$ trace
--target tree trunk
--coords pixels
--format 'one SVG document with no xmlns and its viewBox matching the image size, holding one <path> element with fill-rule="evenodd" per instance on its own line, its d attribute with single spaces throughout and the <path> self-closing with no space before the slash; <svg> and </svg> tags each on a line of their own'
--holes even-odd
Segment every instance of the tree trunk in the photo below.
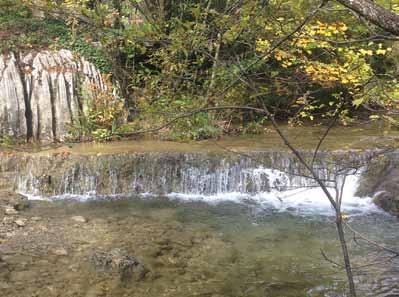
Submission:
<svg viewBox="0 0 399 297">
<path fill-rule="evenodd" d="M 219 32 L 217 36 L 216 46 L 214 60 L 213 58 L 213 63 L 211 76 L 210 83 L 208 90 L 208 95 L 212 93 L 215 84 L 216 74 L 217 68 L 219 63 L 220 51 L 222 40 L 222 34 Z"/>
<path fill-rule="evenodd" d="M 375 3 L 374 1 L 370 0 L 335 0 L 360 15 L 370 22 L 386 31 L 398 36 L 399 36 L 399 15 L 392 12 Z"/>
<path fill-rule="evenodd" d="M 162 15 L 163 21 L 167 21 L 166 22 L 170 20 L 172 16 L 172 0 L 163 0 L 161 1 L 162 9 Z"/>
</svg>

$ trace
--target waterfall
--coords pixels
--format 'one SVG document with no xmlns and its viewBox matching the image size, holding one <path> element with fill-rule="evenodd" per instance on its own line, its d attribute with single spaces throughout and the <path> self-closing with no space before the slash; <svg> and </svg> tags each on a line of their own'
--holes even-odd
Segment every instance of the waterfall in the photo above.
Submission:
<svg viewBox="0 0 399 297">
<path fill-rule="evenodd" d="M 266 151 L 268 152 L 254 152 L 244 156 L 213 153 L 137 153 L 91 156 L 76 155 L 67 157 L 57 156 L 50 158 L 46 156 L 28 156 L 19 164 L 14 182 L 17 190 L 26 194 L 45 197 L 58 197 L 73 196 L 82 198 L 115 195 L 160 195 L 183 200 L 202 200 L 212 203 L 229 200 L 242 202 L 249 200 L 265 207 L 284 210 L 304 209 L 310 206 L 329 211 L 329 202 L 319 188 L 316 182 L 294 157 L 289 153 Z M 314 166 L 319 177 L 323 179 L 334 196 L 333 179 L 342 179 L 343 175 L 337 177 L 337 172 L 344 172 L 346 177 L 345 196 L 343 204 L 346 209 L 371 208 L 371 200 L 354 196 L 360 172 L 361 163 L 365 156 L 354 153 L 340 156 L 324 154 Z"/>
</svg>

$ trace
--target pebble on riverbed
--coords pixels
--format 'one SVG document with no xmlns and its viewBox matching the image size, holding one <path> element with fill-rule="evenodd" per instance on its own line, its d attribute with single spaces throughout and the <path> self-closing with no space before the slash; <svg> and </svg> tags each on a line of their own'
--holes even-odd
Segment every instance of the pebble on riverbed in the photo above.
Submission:
<svg viewBox="0 0 399 297">
<path fill-rule="evenodd" d="M 19 212 L 12 207 L 8 206 L 4 208 L 4 211 L 6 215 L 17 215 L 18 213 Z"/>
<path fill-rule="evenodd" d="M 13 222 L 19 227 L 24 227 L 26 225 L 27 219 L 21 218 L 22 219 L 18 219 Z"/>
<path fill-rule="evenodd" d="M 87 221 L 87 219 L 85 217 L 81 216 L 74 216 L 70 218 L 72 219 L 71 220 L 75 221 L 73 222 L 82 223 L 86 223 Z"/>
<path fill-rule="evenodd" d="M 61 247 L 59 248 L 55 248 L 51 250 L 52 253 L 57 256 L 66 256 L 68 255 L 68 251 L 65 248 Z"/>
</svg>

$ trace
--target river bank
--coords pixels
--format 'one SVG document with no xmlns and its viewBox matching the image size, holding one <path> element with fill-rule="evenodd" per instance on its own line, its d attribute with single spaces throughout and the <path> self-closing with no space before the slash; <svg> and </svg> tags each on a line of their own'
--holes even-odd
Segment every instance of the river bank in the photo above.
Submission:
<svg viewBox="0 0 399 297">
<path fill-rule="evenodd" d="M 271 126 L 265 128 L 264 133 L 254 135 L 226 136 L 215 139 L 196 141 L 177 142 L 160 140 L 155 137 L 145 136 L 133 140 L 123 139 L 119 141 L 102 142 L 60 143 L 41 145 L 34 144 L 18 145 L 6 145 L 0 146 L 0 151 L 11 153 L 41 154 L 46 155 L 60 153 L 86 155 L 151 152 L 225 152 L 234 151 L 238 152 L 272 150 L 277 151 L 288 151 L 286 146 Z M 329 130 L 328 136 L 324 138 L 320 147 L 320 151 L 359 150 L 382 148 L 397 148 L 399 140 L 399 131 L 385 126 L 379 126 L 375 124 L 366 124 L 350 126 L 336 126 Z M 314 150 L 328 127 L 323 126 L 294 126 L 280 125 L 282 130 L 292 144 L 300 150 Z"/>
</svg>

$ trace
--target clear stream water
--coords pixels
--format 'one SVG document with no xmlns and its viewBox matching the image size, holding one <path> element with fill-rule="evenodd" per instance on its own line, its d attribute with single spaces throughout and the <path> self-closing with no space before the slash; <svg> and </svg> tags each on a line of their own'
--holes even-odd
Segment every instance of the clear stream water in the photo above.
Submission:
<svg viewBox="0 0 399 297">
<path fill-rule="evenodd" d="M 143 249 L 135 248 L 136 256 L 149 266 L 151 270 L 160 273 L 159 278 L 134 284 L 133 288 L 120 285 L 113 286 L 106 296 L 275 296 L 283 297 L 294 296 L 345 296 L 345 275 L 341 268 L 337 268 L 323 258 L 321 250 L 333 261 L 340 263 L 340 250 L 336 237 L 333 218 L 327 215 L 299 214 L 296 210 L 286 211 L 257 207 L 250 203 L 221 202 L 217 204 L 211 204 L 200 201 L 184 201 L 158 197 L 136 198 L 130 197 L 125 199 L 105 200 L 91 200 L 84 202 L 58 201 L 49 209 L 40 207 L 32 212 L 45 216 L 48 211 L 58 219 L 66 216 L 83 215 L 91 222 L 99 218 L 108 220 L 108 232 L 113 232 L 111 246 L 137 246 L 138 242 L 145 245 Z M 384 261 L 387 255 L 367 246 L 359 239 L 356 243 L 348 232 L 348 239 L 354 266 L 363 267 L 355 270 L 356 279 L 359 296 L 371 296 L 388 297 L 399 296 L 399 260 Z M 187 234 L 206 234 L 217 242 L 211 241 L 203 245 L 200 251 L 189 249 L 180 252 L 189 254 L 176 256 L 177 260 L 189 258 L 183 272 L 175 268 L 165 269 L 171 263 L 161 267 L 151 263 L 153 255 L 149 256 L 145 253 L 154 243 L 146 243 L 145 234 L 140 236 L 140 222 L 133 228 L 129 226 L 129 220 L 135 217 L 159 220 L 163 227 L 156 225 L 152 228 L 163 230 L 164 226 L 173 226 L 179 231 L 165 238 L 172 241 L 183 240 Z M 399 223 L 397 219 L 383 213 L 370 211 L 350 217 L 349 221 L 353 228 L 382 243 L 391 246 L 397 246 Z M 84 283 L 101 283 L 94 274 L 86 273 L 84 266 L 74 271 L 69 271 L 65 274 L 50 273 L 55 267 L 47 267 L 48 277 L 51 283 L 75 283 L 75 278 Z M 62 271 L 73 264 L 73 259 L 67 258 L 66 263 L 58 259 L 53 265 Z M 89 296 L 90 288 L 78 287 L 79 295 L 69 295 L 65 293 L 58 296 Z M 136 291 L 153 286 L 158 289 L 151 291 Z M 35 289 L 36 283 L 31 283 L 31 290 Z M 35 292 L 46 292 L 38 287 Z M 37 269 L 34 264 L 31 268 L 33 272 Z M 188 289 L 192 290 L 190 294 L 185 293 Z M 11 296 L 26 296 L 16 294 Z"/>
<path fill-rule="evenodd" d="M 86 166 L 80 158 L 74 163 L 49 163 L 49 170 L 66 170 L 57 177 L 54 173 L 50 192 L 58 194 L 49 201 L 40 195 L 40 183 L 49 181 L 33 174 L 44 159 L 32 161 L 27 175 L 20 178 L 20 190 L 28 192 L 33 200 L 32 207 L 23 214 L 28 218 L 27 228 L 19 230 L 18 236 L 0 246 L 10 267 L 0 272 L 0 297 L 50 296 L 81 297 L 107 296 L 112 297 L 183 297 L 196 296 L 219 297 L 225 296 L 272 297 L 331 297 L 346 296 L 346 278 L 343 269 L 332 263 L 342 263 L 331 207 L 321 191 L 302 179 L 288 178 L 284 172 L 233 159 L 208 161 L 195 155 L 162 158 L 152 155 L 140 157 L 104 157 L 104 155 L 137 153 L 157 151 L 190 152 L 207 152 L 216 148 L 212 142 L 191 145 L 143 141 L 132 143 L 128 142 L 106 145 L 80 145 L 69 150 L 64 147 L 54 150 L 58 154 L 65 150 L 72 154 L 90 155 Z M 357 238 L 347 229 L 347 235 L 359 296 L 382 297 L 399 296 L 399 258 L 389 259 L 389 255 Z M 378 209 L 369 198 L 356 197 L 355 193 L 359 176 L 351 175 L 347 178 L 344 190 L 343 209 L 351 227 L 384 245 L 399 249 L 399 220 Z M 94 271 L 88 262 L 89 255 L 96 250 L 106 251 L 115 248 L 122 248 L 139 259 L 151 271 L 144 280 L 127 284 L 120 283 L 114 276 Z M 333 149 L 368 147 L 371 142 L 382 143 L 383 131 L 378 131 L 367 136 L 362 129 L 334 129 L 326 145 Z M 219 144 L 231 150 L 244 151 L 278 147 L 279 139 L 271 133 L 270 137 L 248 139 L 222 140 Z M 314 138 L 320 136 L 320 129 L 306 129 L 313 138 L 310 142 L 299 131 L 291 131 L 294 140 L 314 148 Z M 100 195 L 95 191 L 105 184 L 117 194 L 118 189 L 139 189 L 138 193 L 130 195 Z M 71 216 L 85 216 L 87 223 L 73 223 Z M 112 167 L 96 167 L 99 157 Z M 61 247 L 65 248 L 67 255 L 51 252 Z M 163 188 L 162 194 L 153 194 L 152 189 Z M 264 191 L 265 180 L 271 187 Z M 288 158 L 283 163 L 292 166 Z M 118 173 L 119 167 L 126 171 Z"/>
<path fill-rule="evenodd" d="M 60 296 L 250 296 L 288 297 L 293 296 L 345 296 L 346 288 L 344 271 L 324 259 L 323 252 L 331 261 L 342 263 L 331 209 L 322 193 L 316 188 L 299 188 L 294 190 L 278 191 L 248 195 L 237 193 L 226 193 L 212 196 L 179 194 L 175 193 L 162 197 L 147 194 L 136 197 L 116 197 L 74 196 L 75 200 L 65 199 L 72 197 L 63 196 L 52 202 L 49 209 L 47 202 L 35 202 L 31 215 L 52 216 L 57 220 L 75 215 L 81 215 L 94 223 L 97 219 L 108 220 L 107 230 L 96 234 L 101 235 L 96 245 L 100 245 L 105 234 L 112 233 L 111 246 L 131 247 L 137 257 L 149 266 L 151 270 L 161 274 L 154 280 L 145 280 L 130 287 L 115 285 L 102 295 L 90 287 L 78 286 L 76 295 L 65 294 Z M 359 239 L 355 240 L 349 231 L 348 240 L 354 265 L 359 296 L 393 297 L 399 295 L 399 259 L 386 260 L 389 255 L 369 246 Z M 370 238 L 388 246 L 399 247 L 399 220 L 383 212 L 373 205 L 370 199 L 354 197 L 357 180 L 356 176 L 350 176 L 346 185 L 343 206 L 352 227 Z M 165 255 L 166 264 L 152 264 L 154 255 L 148 256 L 146 251 L 152 248 L 154 242 L 147 242 L 150 235 L 140 233 L 142 220 L 157 221 L 161 225 L 153 225 L 154 230 L 172 226 L 179 231 L 166 236 L 164 240 L 179 241 L 191 234 L 206 234 L 206 239 L 200 239 L 199 247 L 183 248 L 178 252 Z M 49 274 L 49 278 L 56 282 L 73 283 L 78 274 L 81 282 L 106 285 L 95 275 L 87 273 L 84 266 L 65 275 Z M 167 268 L 172 263 L 182 261 L 184 268 Z M 171 252 L 178 247 L 170 247 Z M 67 265 L 72 265 L 69 258 Z M 44 292 L 37 288 L 36 292 Z"/>
</svg>

